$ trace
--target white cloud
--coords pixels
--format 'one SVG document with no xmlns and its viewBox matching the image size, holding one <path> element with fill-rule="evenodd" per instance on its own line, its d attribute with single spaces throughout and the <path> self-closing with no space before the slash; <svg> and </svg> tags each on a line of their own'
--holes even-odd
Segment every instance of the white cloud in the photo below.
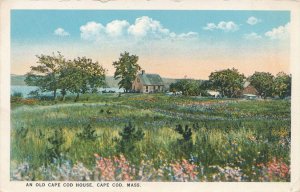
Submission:
<svg viewBox="0 0 300 192">
<path fill-rule="evenodd" d="M 128 38 L 141 39 L 145 38 L 164 39 L 162 38 L 169 39 L 190 39 L 198 37 L 198 33 L 194 32 L 189 32 L 185 33 L 177 34 L 162 26 L 162 24 L 158 21 L 146 16 L 136 18 L 135 22 L 132 24 L 125 20 L 114 20 L 109 23 L 105 25 L 92 21 L 85 24 L 80 27 L 81 34 L 81 38 L 85 40 L 90 40 L 95 41 L 107 39 L 124 39 Z"/>
<path fill-rule="evenodd" d="M 134 36 L 139 37 L 151 36 L 152 37 L 159 37 L 166 36 L 170 35 L 170 30 L 162 26 L 159 21 L 158 21 L 146 16 L 144 16 L 136 19 L 134 24 L 129 26 L 128 31 L 128 33 Z"/>
<path fill-rule="evenodd" d="M 58 28 L 54 31 L 54 35 L 60 36 L 64 37 L 62 36 L 69 36 L 70 34 L 62 28 Z"/>
<path fill-rule="evenodd" d="M 215 29 L 217 29 L 217 25 L 213 23 L 209 23 L 205 26 L 207 27 L 203 27 L 204 30 L 211 30 L 211 31 Z"/>
<path fill-rule="evenodd" d="M 105 30 L 104 26 L 101 23 L 97 23 L 93 21 L 89 22 L 87 24 L 80 27 L 81 34 L 81 38 L 87 40 L 95 40 L 99 38 L 100 36 Z"/>
<path fill-rule="evenodd" d="M 246 34 L 244 36 L 245 39 L 251 40 L 255 40 L 262 39 L 262 36 L 257 34 L 258 33 L 253 32 L 252 33 Z"/>
<path fill-rule="evenodd" d="M 272 40 L 276 40 L 285 39 L 289 37 L 290 27 L 290 23 L 285 24 L 287 25 L 276 27 L 278 28 L 274 28 L 271 30 L 266 32 L 265 35 L 267 37 L 271 39 Z"/>
<path fill-rule="evenodd" d="M 106 33 L 111 36 L 121 36 L 129 25 L 129 23 L 125 20 L 115 20 L 111 22 L 106 25 Z"/>
<path fill-rule="evenodd" d="M 232 21 L 227 22 L 223 21 L 222 21 L 217 24 L 213 23 L 206 23 L 208 24 L 204 27 L 202 28 L 205 30 L 211 30 L 209 31 L 218 30 L 222 30 L 226 32 L 233 32 L 238 30 L 239 28 L 239 26 Z"/>
<path fill-rule="evenodd" d="M 252 16 L 248 18 L 246 22 L 250 25 L 255 25 L 260 22 L 261 22 L 261 20 L 253 16 Z"/>
</svg>

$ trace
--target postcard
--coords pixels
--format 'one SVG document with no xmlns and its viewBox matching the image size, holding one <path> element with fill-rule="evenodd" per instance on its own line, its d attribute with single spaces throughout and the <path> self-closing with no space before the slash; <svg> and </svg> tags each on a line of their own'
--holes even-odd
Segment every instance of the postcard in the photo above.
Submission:
<svg viewBox="0 0 300 192">
<path fill-rule="evenodd" d="M 295 1 L 161 1 L 22 1 L 7 1 L 1 1 L 1 138 L 1 167 L 0 192 L 23 191 L 190 191 L 300 191 L 299 121 L 300 87 L 299 61 L 300 45 L 300 3 Z"/>
</svg>

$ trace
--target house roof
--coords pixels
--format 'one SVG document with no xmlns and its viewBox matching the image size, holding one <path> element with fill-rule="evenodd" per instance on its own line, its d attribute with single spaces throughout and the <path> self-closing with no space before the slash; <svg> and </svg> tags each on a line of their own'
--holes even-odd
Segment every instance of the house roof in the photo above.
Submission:
<svg viewBox="0 0 300 192">
<path fill-rule="evenodd" d="M 253 86 L 249 84 L 249 85 L 242 90 L 242 94 L 248 94 L 257 95 L 258 93 L 258 92 Z"/>
<path fill-rule="evenodd" d="M 147 74 L 143 73 L 145 74 L 138 74 L 138 76 L 140 79 L 141 80 L 142 84 L 147 85 L 164 85 L 162 78 L 161 79 L 160 75 L 156 74 Z"/>
</svg>

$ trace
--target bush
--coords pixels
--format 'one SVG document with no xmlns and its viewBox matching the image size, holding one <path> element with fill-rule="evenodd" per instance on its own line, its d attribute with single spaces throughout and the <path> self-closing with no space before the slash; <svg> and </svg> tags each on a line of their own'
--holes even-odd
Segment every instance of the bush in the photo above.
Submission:
<svg viewBox="0 0 300 192">
<path fill-rule="evenodd" d="M 39 98 L 40 95 L 39 90 L 33 90 L 35 91 L 30 91 L 30 93 L 28 95 L 31 97 L 35 98 Z"/>
<path fill-rule="evenodd" d="M 85 128 L 83 130 L 81 133 L 77 133 L 76 136 L 80 139 L 87 141 L 93 141 L 98 137 L 95 133 L 95 129 L 90 126 L 92 125 L 88 124 L 89 125 Z"/>
<path fill-rule="evenodd" d="M 183 129 L 182 125 L 178 124 L 179 125 L 176 125 L 175 131 L 182 135 L 182 136 L 185 142 L 186 141 L 190 141 L 192 137 L 192 133 L 191 128 L 189 128 L 187 124 L 185 127 L 185 129 Z"/>
<path fill-rule="evenodd" d="M 52 136 L 48 138 L 48 144 L 46 148 L 44 156 L 45 164 L 47 167 L 48 163 L 51 163 L 57 160 L 58 160 L 59 164 L 61 160 L 61 156 L 64 151 L 62 148 L 62 146 L 65 142 L 65 140 L 63 136 L 63 133 L 62 128 L 60 128 L 55 130 L 53 135 Z"/>
<path fill-rule="evenodd" d="M 16 97 L 23 98 L 23 94 L 20 92 L 14 92 L 12 95 L 12 97 Z"/>
<path fill-rule="evenodd" d="M 120 139 L 116 139 L 117 143 L 118 143 L 117 147 L 117 151 L 129 155 L 134 153 L 136 143 L 144 138 L 144 134 L 141 129 L 137 129 L 133 126 L 131 122 L 130 121 L 128 125 L 125 125 L 124 129 L 120 132 L 119 133 Z"/>
<path fill-rule="evenodd" d="M 11 95 L 11 99 L 10 97 L 12 103 L 18 102 L 22 101 L 23 97 L 23 94 L 20 92 L 15 92 Z"/>
<path fill-rule="evenodd" d="M 179 133 L 182 137 L 182 138 L 177 140 L 178 151 L 177 152 L 180 157 L 189 158 L 190 155 L 193 149 L 192 132 L 191 127 L 190 129 L 188 125 L 186 125 L 184 129 L 183 126 L 181 124 L 177 124 L 179 125 L 176 125 L 175 131 Z"/>
</svg>

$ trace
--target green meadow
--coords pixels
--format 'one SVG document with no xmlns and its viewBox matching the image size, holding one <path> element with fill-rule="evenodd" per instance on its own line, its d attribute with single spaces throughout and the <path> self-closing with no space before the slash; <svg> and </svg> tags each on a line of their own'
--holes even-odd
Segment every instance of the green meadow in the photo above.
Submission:
<svg viewBox="0 0 300 192">
<path fill-rule="evenodd" d="M 43 101 L 32 99 L 12 99 L 11 108 L 11 180 L 76 180 L 84 178 L 83 180 L 131 180 L 154 181 L 289 181 L 291 119 L 290 100 L 274 100 L 217 99 L 179 96 L 169 96 L 162 94 L 121 94 L 109 93 L 105 94 L 90 94 L 82 95 L 79 101 L 74 104 L 72 96 L 67 97 L 65 101 Z M 123 134 L 126 126 L 144 134 Z M 85 172 L 83 177 L 79 177 L 74 174 L 80 165 Z M 130 170 L 121 166 L 118 159 L 124 158 Z M 109 165 L 114 172 L 113 176 L 105 175 Z M 125 142 L 132 142 L 128 146 Z M 24 165 L 28 166 L 25 171 Z"/>
</svg>

